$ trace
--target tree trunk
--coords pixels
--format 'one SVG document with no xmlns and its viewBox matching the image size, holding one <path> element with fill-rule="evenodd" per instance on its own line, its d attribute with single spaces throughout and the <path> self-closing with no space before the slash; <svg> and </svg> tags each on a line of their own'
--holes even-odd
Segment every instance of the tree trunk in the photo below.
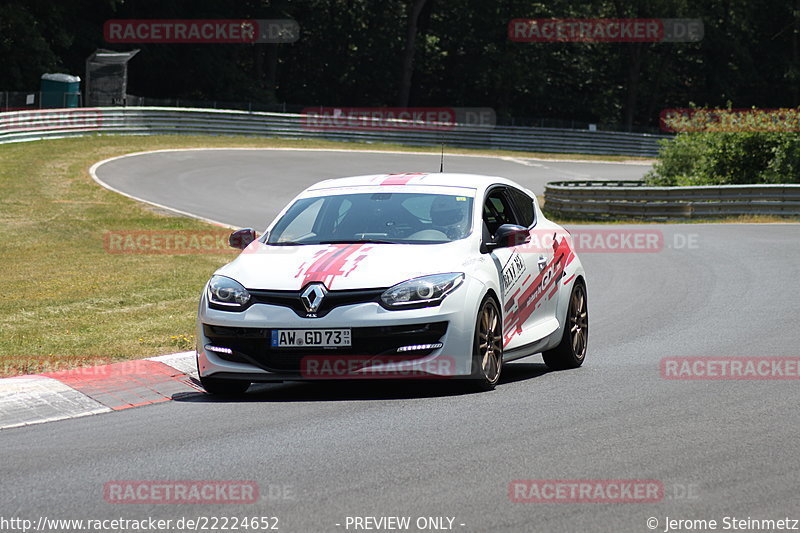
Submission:
<svg viewBox="0 0 800 533">
<path fill-rule="evenodd" d="M 792 43 L 792 60 L 790 70 L 791 74 L 790 81 L 792 82 L 791 87 L 792 106 L 796 106 L 800 105 L 800 98 L 798 98 L 798 83 L 800 76 L 800 57 L 798 51 L 798 34 L 800 34 L 800 0 L 796 0 L 795 3 L 793 13 L 794 16 L 791 41 Z"/>
<path fill-rule="evenodd" d="M 630 43 L 630 59 L 628 71 L 626 97 L 625 99 L 623 124 L 626 131 L 631 131 L 633 124 L 638 97 L 640 74 L 645 45 L 642 43 Z"/>
<path fill-rule="evenodd" d="M 413 0 L 408 9 L 408 24 L 404 55 L 403 54 L 400 90 L 398 95 L 397 104 L 400 107 L 408 107 L 409 103 L 414 65 L 415 45 L 419 16 L 427 0 Z"/>
</svg>

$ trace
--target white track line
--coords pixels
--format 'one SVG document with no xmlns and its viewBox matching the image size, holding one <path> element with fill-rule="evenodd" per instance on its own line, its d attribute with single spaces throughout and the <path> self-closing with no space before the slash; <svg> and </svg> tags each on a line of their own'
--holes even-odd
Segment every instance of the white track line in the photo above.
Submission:
<svg viewBox="0 0 800 533">
<path fill-rule="evenodd" d="M 131 199 L 144 203 L 185 216 L 203 221 L 218 226 L 233 229 L 237 229 L 236 227 L 208 218 L 204 217 L 154 202 L 129 194 L 113 187 L 99 179 L 96 173 L 97 169 L 102 165 L 109 162 L 125 158 L 157 152 L 172 151 L 170 150 L 159 150 L 151 152 L 138 152 L 110 158 L 96 163 L 90 167 L 89 172 L 94 181 L 104 188 Z"/>
</svg>

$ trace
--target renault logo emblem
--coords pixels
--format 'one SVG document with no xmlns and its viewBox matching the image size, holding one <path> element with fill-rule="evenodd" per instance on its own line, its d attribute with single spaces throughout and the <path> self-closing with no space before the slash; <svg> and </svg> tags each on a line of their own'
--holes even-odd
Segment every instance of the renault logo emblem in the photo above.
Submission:
<svg viewBox="0 0 800 533">
<path fill-rule="evenodd" d="M 315 313 L 319 308 L 324 298 L 328 291 L 322 283 L 314 283 L 309 285 L 301 292 L 300 299 L 308 313 Z"/>
</svg>

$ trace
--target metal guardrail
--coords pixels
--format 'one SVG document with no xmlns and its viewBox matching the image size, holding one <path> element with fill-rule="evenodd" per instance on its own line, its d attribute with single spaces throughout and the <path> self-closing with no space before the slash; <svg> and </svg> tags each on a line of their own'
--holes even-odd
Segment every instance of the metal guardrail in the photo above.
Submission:
<svg viewBox="0 0 800 533">
<path fill-rule="evenodd" d="M 683 219 L 720 217 L 750 215 L 800 216 L 800 184 L 728 185 L 680 187 L 651 187 L 639 181 L 565 181 L 548 183 L 545 187 L 545 208 L 548 212 L 562 217 L 594 219 L 614 218 Z"/>
<path fill-rule="evenodd" d="M 447 146 L 524 151 L 561 153 L 602 154 L 654 157 L 658 151 L 658 140 L 670 136 L 648 134 L 547 128 L 470 126 L 449 124 L 422 129 L 412 122 L 379 120 L 381 125 L 392 124 L 392 128 L 362 127 L 352 129 L 321 127 L 306 124 L 306 115 L 205 109 L 152 107 L 109 107 L 105 108 L 82 108 L 8 112 L 0 113 L 0 143 L 94 134 L 136 135 L 171 134 L 243 135 L 325 139 L 342 141 L 383 142 L 413 145 L 437 145 L 444 142 Z"/>
</svg>

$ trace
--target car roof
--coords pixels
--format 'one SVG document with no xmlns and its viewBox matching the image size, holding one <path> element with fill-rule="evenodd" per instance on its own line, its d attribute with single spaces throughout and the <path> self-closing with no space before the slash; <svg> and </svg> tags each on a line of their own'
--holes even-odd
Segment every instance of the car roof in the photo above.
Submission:
<svg viewBox="0 0 800 533">
<path fill-rule="evenodd" d="M 503 177 L 471 174 L 453 173 L 400 173 L 396 174 L 377 174 L 331 179 L 320 182 L 309 187 L 306 191 L 312 191 L 336 188 L 343 188 L 373 186 L 377 187 L 402 186 L 406 185 L 415 186 L 457 187 L 481 190 L 498 183 L 519 187 L 521 186 Z"/>
</svg>

